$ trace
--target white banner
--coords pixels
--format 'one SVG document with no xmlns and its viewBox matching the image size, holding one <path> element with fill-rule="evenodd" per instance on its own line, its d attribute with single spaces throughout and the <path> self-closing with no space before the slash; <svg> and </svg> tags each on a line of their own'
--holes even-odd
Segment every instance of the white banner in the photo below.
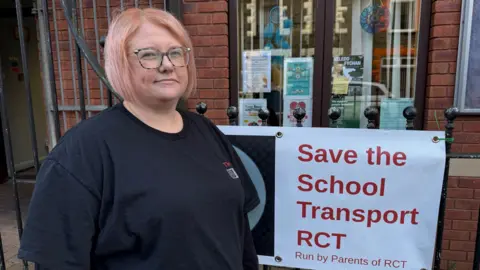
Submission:
<svg viewBox="0 0 480 270">
<path fill-rule="evenodd" d="M 257 174 L 251 174 L 256 187 L 267 187 L 266 191 L 260 192 L 262 210 L 254 212 L 261 215 L 259 227 L 269 223 L 263 219 L 272 219 L 274 235 L 272 241 L 273 250 L 270 255 L 259 254 L 261 264 L 312 269 L 342 270 L 347 269 L 431 269 L 434 256 L 434 247 L 443 176 L 445 167 L 445 146 L 443 142 L 434 143 L 432 139 L 436 136 L 442 138 L 445 133 L 433 131 L 397 131 L 354 129 L 272 127 L 252 127 L 220 126 L 221 130 L 231 138 L 233 144 L 244 152 L 241 157 L 250 155 L 249 160 L 259 160 L 259 156 L 270 150 L 258 149 L 258 153 L 253 153 L 252 146 L 255 139 L 272 138 L 274 145 L 270 159 L 274 158 L 275 173 L 274 190 L 269 192 L 269 184 Z M 259 238 L 269 230 L 253 228 L 252 233 L 257 229 L 263 232 L 254 234 L 256 244 L 262 252 L 268 249 Z M 274 214 L 267 216 L 268 202 L 274 203 Z M 240 145 L 247 137 L 250 141 Z M 256 148 L 261 148 L 263 144 L 256 144 Z M 246 168 L 251 171 L 251 164 Z"/>
</svg>

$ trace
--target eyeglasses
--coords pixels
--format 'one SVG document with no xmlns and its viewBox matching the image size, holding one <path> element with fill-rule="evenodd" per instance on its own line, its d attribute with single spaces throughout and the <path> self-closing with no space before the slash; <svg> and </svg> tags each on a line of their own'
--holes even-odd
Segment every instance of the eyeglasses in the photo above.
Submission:
<svg viewBox="0 0 480 270">
<path fill-rule="evenodd" d="M 146 69 L 155 69 L 159 68 L 162 64 L 165 54 L 174 67 L 183 67 L 189 64 L 189 53 L 191 49 L 182 47 L 176 47 L 178 48 L 173 48 L 164 53 L 152 48 L 147 48 L 137 49 L 133 52 L 136 54 L 139 61 L 142 67 Z"/>
</svg>

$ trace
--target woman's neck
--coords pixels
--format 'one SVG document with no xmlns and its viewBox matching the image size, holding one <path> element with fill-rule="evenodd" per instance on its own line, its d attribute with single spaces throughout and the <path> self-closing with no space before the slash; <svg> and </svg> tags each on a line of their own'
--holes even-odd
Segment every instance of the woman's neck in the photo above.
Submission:
<svg viewBox="0 0 480 270">
<path fill-rule="evenodd" d="M 160 108 L 154 108 L 137 104 L 133 102 L 125 101 L 124 100 L 123 104 L 125 108 L 140 120 L 149 126 L 160 131 L 168 133 L 176 133 L 180 132 L 183 128 L 183 123 L 182 118 L 179 112 L 174 107 L 170 108 L 166 107 Z"/>
</svg>

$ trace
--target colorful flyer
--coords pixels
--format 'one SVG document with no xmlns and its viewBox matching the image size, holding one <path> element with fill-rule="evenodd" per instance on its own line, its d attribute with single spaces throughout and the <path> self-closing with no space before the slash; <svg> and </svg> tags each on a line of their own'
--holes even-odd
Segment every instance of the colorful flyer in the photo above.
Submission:
<svg viewBox="0 0 480 270">
<path fill-rule="evenodd" d="M 271 92 L 271 51 L 263 50 L 253 50 L 251 51 L 244 51 L 243 54 L 242 76 L 243 86 L 243 92 Z"/>
<path fill-rule="evenodd" d="M 239 126 L 261 126 L 262 122 L 258 115 L 259 110 L 263 108 L 266 109 L 267 105 L 267 99 L 247 99 L 243 98 L 239 100 Z"/>
<path fill-rule="evenodd" d="M 283 126 L 288 127 L 296 127 L 297 123 L 297 119 L 293 115 L 295 109 L 299 107 L 305 109 L 306 113 L 305 117 L 301 120 L 302 127 L 312 127 L 312 99 L 308 98 L 304 98 L 284 97 L 283 120 Z"/>
<path fill-rule="evenodd" d="M 334 57 L 333 61 L 332 74 L 332 94 L 337 95 L 350 95 L 352 91 L 350 86 L 350 82 L 363 82 L 363 55 L 353 55 L 351 56 L 338 56 Z"/>
<path fill-rule="evenodd" d="M 285 70 L 284 75 L 284 95 L 287 96 L 308 97 L 312 97 L 313 77 L 313 57 L 299 57 L 297 58 L 285 58 L 284 63 Z"/>
</svg>

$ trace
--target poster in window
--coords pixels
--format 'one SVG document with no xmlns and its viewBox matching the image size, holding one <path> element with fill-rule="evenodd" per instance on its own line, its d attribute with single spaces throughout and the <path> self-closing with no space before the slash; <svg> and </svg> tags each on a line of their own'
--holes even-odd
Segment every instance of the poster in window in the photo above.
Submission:
<svg viewBox="0 0 480 270">
<path fill-rule="evenodd" d="M 285 97 L 284 100 L 283 126 L 290 127 L 296 127 L 297 121 L 293 114 L 294 110 L 298 107 L 302 108 L 306 111 L 306 115 L 302 120 L 302 127 L 312 127 L 312 98 L 305 98 Z"/>
<path fill-rule="evenodd" d="M 361 85 L 361 83 L 363 80 L 363 55 L 353 55 L 349 56 L 338 56 L 334 57 L 333 61 L 332 74 L 332 95 L 349 95 L 353 92 L 351 88 Z"/>
<path fill-rule="evenodd" d="M 258 115 L 259 110 L 263 108 L 264 110 L 267 106 L 267 99 L 249 99 L 245 98 L 243 99 L 239 99 L 239 125 L 244 126 L 261 126 L 262 122 Z"/>
<path fill-rule="evenodd" d="M 271 51 L 263 50 L 253 50 L 249 51 L 243 51 L 243 68 L 242 72 L 243 90 L 244 92 L 253 93 L 271 92 Z"/>
<path fill-rule="evenodd" d="M 299 57 L 297 58 L 285 58 L 284 63 L 285 70 L 284 75 L 284 95 L 287 96 L 308 97 L 312 97 L 313 77 L 313 57 Z"/>
</svg>

